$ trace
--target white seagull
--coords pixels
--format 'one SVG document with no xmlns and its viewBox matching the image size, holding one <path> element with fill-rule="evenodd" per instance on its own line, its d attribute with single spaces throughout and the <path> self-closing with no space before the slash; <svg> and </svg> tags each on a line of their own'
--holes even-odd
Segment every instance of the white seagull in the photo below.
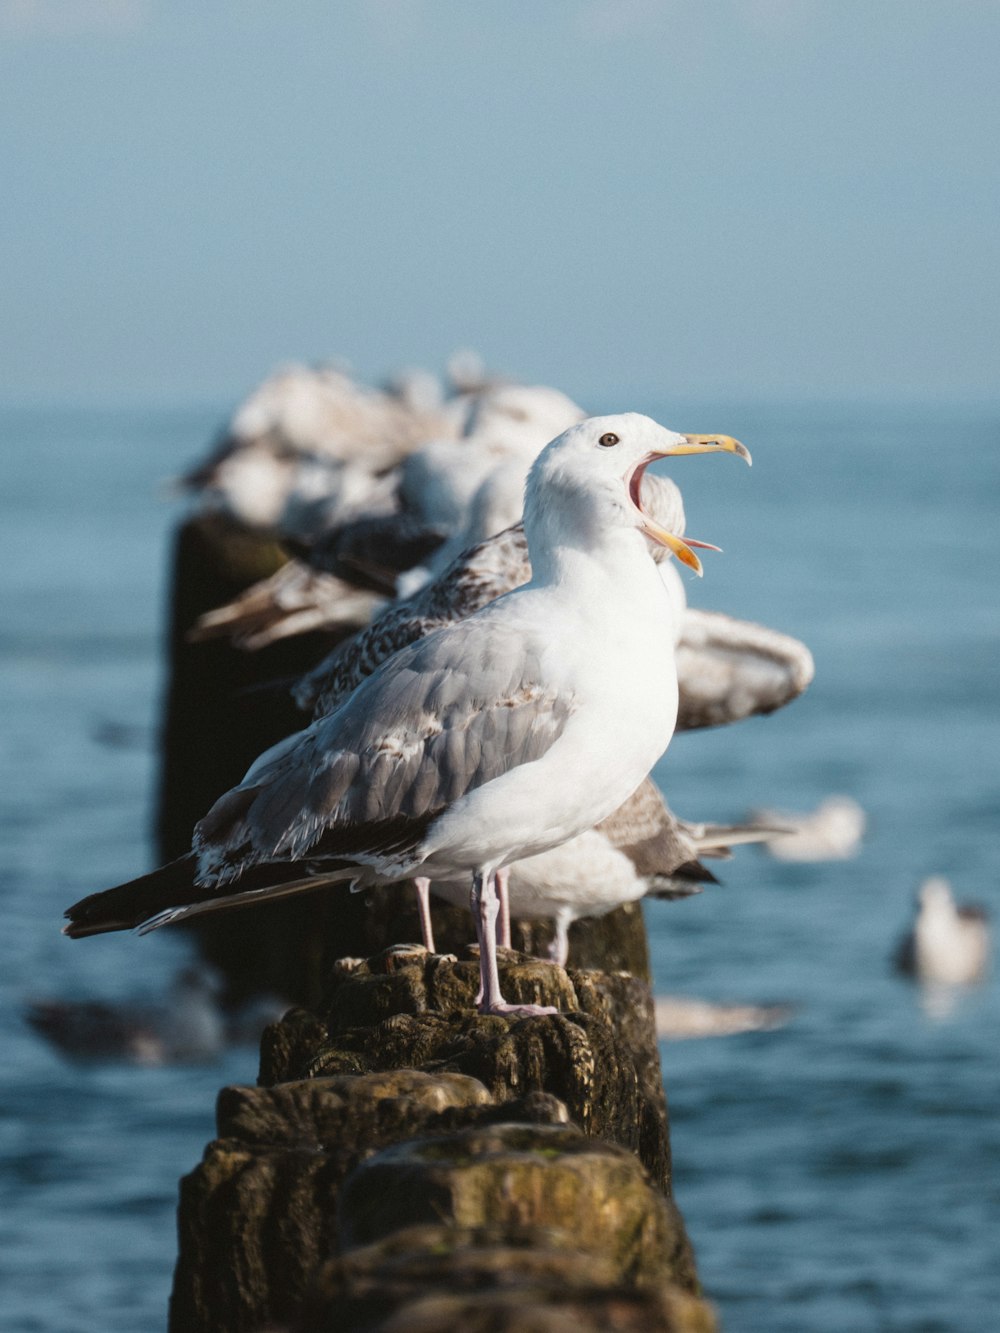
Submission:
<svg viewBox="0 0 1000 1333">
<path fill-rule="evenodd" d="M 369 884 L 426 876 L 439 881 L 467 877 L 480 950 L 482 1012 L 539 1013 L 539 1007 L 510 1005 L 501 994 L 496 960 L 497 872 L 512 862 L 548 850 L 601 822 L 635 791 L 669 743 L 677 713 L 672 604 L 647 547 L 647 536 L 669 547 L 682 562 L 701 572 L 690 543 L 663 529 L 640 507 L 639 488 L 644 469 L 658 457 L 721 451 L 750 456 L 732 437 L 677 435 L 639 413 L 585 419 L 545 447 L 528 476 L 524 521 L 533 576 L 528 584 L 395 654 L 362 683 L 337 710 L 261 755 L 240 785 L 220 798 L 196 828 L 192 853 L 146 877 L 71 906 L 65 932 L 73 937 L 138 925 L 144 931 L 203 912 L 300 892 L 336 878 Z"/>
<path fill-rule="evenodd" d="M 798 813 L 776 809 L 757 809 L 748 815 L 748 819 L 773 825 L 779 831 L 774 840 L 766 843 L 766 849 L 773 858 L 787 862 L 803 863 L 851 859 L 859 853 L 867 822 L 864 810 L 852 797 L 845 795 L 832 795 L 824 799 L 812 812 Z"/>
<path fill-rule="evenodd" d="M 956 904 L 948 881 L 940 876 L 931 876 L 922 883 L 917 894 L 917 913 L 912 927 L 899 946 L 896 961 L 898 969 L 923 983 L 944 986 L 972 985 L 983 980 L 989 968 L 990 942 L 989 916 L 984 908 L 970 904 Z"/>
<path fill-rule="evenodd" d="M 181 478 L 181 485 L 198 495 L 207 508 L 219 509 L 252 529 L 295 533 L 315 532 L 335 514 L 339 521 L 356 508 L 390 507 L 392 487 L 384 483 L 385 474 L 398 465 L 407 454 L 427 442 L 455 435 L 459 425 L 441 403 L 418 401 L 364 386 L 334 366 L 290 366 L 278 371 L 263 381 L 236 410 L 221 440 L 206 459 Z"/>
</svg>

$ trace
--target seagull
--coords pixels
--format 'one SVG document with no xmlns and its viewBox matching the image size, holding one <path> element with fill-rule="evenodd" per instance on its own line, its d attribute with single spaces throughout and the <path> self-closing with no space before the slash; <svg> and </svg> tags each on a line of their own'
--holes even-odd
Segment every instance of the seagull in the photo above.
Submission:
<svg viewBox="0 0 1000 1333">
<path fill-rule="evenodd" d="M 28 1006 L 25 1015 L 28 1025 L 69 1058 L 81 1062 L 117 1060 L 144 1065 L 205 1061 L 216 1057 L 226 1042 L 224 1019 L 218 1006 L 217 983 L 199 970 L 186 968 L 173 981 L 168 1002 L 160 1006 L 138 1001 L 116 1004 L 98 1001 L 35 1000 Z"/>
<path fill-rule="evenodd" d="M 781 861 L 800 863 L 850 859 L 857 855 L 866 826 L 866 818 L 862 807 L 851 797 L 844 795 L 832 795 L 821 802 L 813 811 L 802 814 L 778 810 L 762 809 L 751 812 L 748 818 L 756 822 L 772 824 L 779 832 L 773 841 L 769 841 L 764 845 L 771 856 Z"/>
<path fill-rule="evenodd" d="M 440 403 L 369 389 L 338 368 L 294 366 L 277 371 L 254 390 L 235 412 L 221 440 L 208 457 L 180 479 L 180 486 L 197 494 L 207 508 L 220 509 L 253 530 L 315 532 L 335 514 L 340 522 L 356 508 L 391 507 L 392 488 L 383 478 L 410 452 L 431 440 L 453 437 L 459 429 L 459 417 Z"/>
<path fill-rule="evenodd" d="M 360 886 L 422 877 L 471 881 L 470 900 L 480 949 L 480 1012 L 513 1015 L 551 1010 L 507 1003 L 501 992 L 496 957 L 497 873 L 517 860 L 546 851 L 602 822 L 635 791 L 669 743 L 678 707 L 671 601 L 645 543 L 651 537 L 700 574 L 693 544 L 659 526 L 641 506 L 639 485 L 645 468 L 657 458 L 724 451 L 751 460 L 745 447 L 727 435 L 680 435 L 637 413 L 585 419 L 553 440 L 536 459 L 528 478 L 523 518 L 533 578 L 461 622 L 444 627 L 390 657 L 332 712 L 262 754 L 239 785 L 221 797 L 196 827 L 191 853 L 139 880 L 92 896 L 68 908 L 65 933 L 73 937 L 136 926 L 143 932 L 204 912 L 280 897 L 343 879 Z"/>
<path fill-rule="evenodd" d="M 226 1046 L 258 1043 L 266 1025 L 277 1020 L 290 1008 L 288 1002 L 267 994 L 254 997 L 234 1009 L 221 1004 L 222 985 L 216 977 L 200 968 L 186 967 L 173 980 L 167 998 L 159 1003 L 134 998 L 120 1002 L 44 999 L 29 1002 L 24 1015 L 29 1026 L 70 1060 L 82 1063 L 114 1061 L 151 1066 L 209 1061 L 219 1055 Z"/>
<path fill-rule="evenodd" d="M 584 411 L 558 390 L 545 386 L 491 384 L 446 405 L 454 431 L 411 451 L 383 481 L 384 487 L 369 506 L 360 505 L 334 519 L 314 539 L 314 552 L 307 556 L 310 563 L 349 579 L 358 571 L 358 555 L 362 555 L 360 574 L 372 572 L 363 551 L 378 550 L 377 566 L 384 582 L 406 596 L 441 571 L 452 558 L 479 536 L 490 535 L 520 518 L 524 482 L 531 464 L 549 440 L 583 418 Z M 495 525 L 475 536 L 465 536 L 489 511 Z M 492 503 L 478 501 L 492 487 Z M 447 548 L 439 557 L 433 552 L 447 542 Z"/>
<path fill-rule="evenodd" d="M 509 920 L 549 918 L 556 924 L 553 958 L 565 961 L 568 925 L 578 917 L 601 914 L 646 895 L 680 897 L 700 892 L 699 884 L 714 878 L 698 864 L 699 856 L 719 856 L 728 843 L 765 841 L 780 834 L 780 827 L 756 823 L 719 828 L 706 837 L 703 826 L 682 824 L 671 812 L 650 782 L 604 824 L 563 846 L 499 872 L 501 944 L 510 944 Z M 677 729 L 690 729 L 774 709 L 805 688 L 812 676 L 812 656 L 800 642 L 757 625 L 687 608 L 683 587 L 661 544 L 651 544 L 651 552 L 674 604 L 674 624 L 682 629 L 676 655 L 684 663 Z M 463 619 L 532 577 L 523 526 L 518 524 L 464 552 L 439 578 L 408 598 L 392 603 L 368 628 L 338 647 L 294 687 L 297 703 L 318 718 L 333 710 L 387 657 L 437 629 Z M 642 503 L 660 525 L 681 536 L 686 526 L 681 494 L 671 479 L 652 475 L 642 478 Z M 429 878 L 415 877 L 422 944 L 434 952 Z M 637 819 L 645 822 L 645 843 L 638 867 L 628 857 Z M 462 901 L 466 890 L 460 883 L 434 887 L 435 894 L 451 902 Z M 675 891 L 667 895 L 661 886 L 673 871 Z M 678 868 L 689 864 L 695 872 L 678 879 Z"/>
<path fill-rule="evenodd" d="M 756 1031 L 771 1031 L 786 1025 L 795 1014 L 792 1006 L 782 1004 L 768 1005 L 711 1002 L 682 996 L 657 995 L 654 999 L 654 1014 L 658 1038 L 673 1041 L 726 1036 Z"/>
<path fill-rule="evenodd" d="M 793 637 L 751 622 L 687 606 L 684 587 L 661 545 L 650 548 L 674 607 L 677 634 L 676 653 L 680 698 L 676 731 L 726 724 L 782 707 L 806 690 L 814 675 L 813 657 L 806 646 Z M 523 525 L 519 523 L 464 551 L 437 579 L 408 597 L 388 603 L 370 625 L 336 647 L 292 687 L 298 707 L 319 716 L 333 708 L 388 656 L 429 633 L 471 615 L 496 598 L 528 582 L 532 571 Z M 679 489 L 669 478 L 649 474 L 642 481 L 642 501 L 660 525 L 682 535 L 686 521 Z M 316 622 L 332 626 L 335 603 L 331 603 L 331 619 Z M 754 822 L 775 823 L 764 816 Z"/>
<path fill-rule="evenodd" d="M 562 846 L 498 872 L 502 944 L 510 945 L 509 920 L 549 918 L 555 922 L 554 961 L 566 962 L 568 925 L 581 916 L 600 915 L 646 895 L 680 897 L 699 892 L 699 883 L 714 877 L 697 863 L 699 855 L 722 855 L 726 841 L 762 841 L 774 830 L 755 825 L 724 829 L 709 837 L 675 819 L 652 783 L 647 782 L 603 824 Z M 463 619 L 532 577 L 524 528 L 519 524 L 469 550 L 432 584 L 390 608 L 365 631 L 333 651 L 295 690 L 298 703 L 320 717 L 330 712 L 392 653 L 443 626 Z M 661 526 L 682 535 L 686 524 L 680 492 L 671 479 L 646 475 L 641 486 L 643 504 Z M 670 550 L 657 542 L 650 547 L 671 601 L 674 627 L 681 625 L 685 605 L 684 588 L 666 557 Z M 415 877 L 423 945 L 434 952 L 429 877 Z M 462 902 L 466 891 L 460 882 L 434 886 L 434 893 L 451 902 Z M 662 886 L 672 874 L 675 891 L 668 895 Z M 677 877 L 682 867 L 689 868 L 683 878 Z"/>
<path fill-rule="evenodd" d="M 914 924 L 899 946 L 896 958 L 897 969 L 921 982 L 946 986 L 971 985 L 984 979 L 989 967 L 990 933 L 988 912 L 978 905 L 956 905 L 948 880 L 934 875 L 922 883 L 917 894 L 917 912 Z"/>
<path fill-rule="evenodd" d="M 369 624 L 373 616 L 386 607 L 385 598 L 295 560 L 285 563 L 271 576 L 252 585 L 230 602 L 201 615 L 187 633 L 188 642 L 200 642 L 225 636 L 235 647 L 255 651 L 279 640 L 318 630 L 355 632 Z"/>
<path fill-rule="evenodd" d="M 550 918 L 556 923 L 553 958 L 565 960 L 568 924 L 582 915 L 599 915 L 646 895 L 680 897 L 700 892 L 699 884 L 714 878 L 698 864 L 699 856 L 719 855 L 726 844 L 767 841 L 781 835 L 781 825 L 753 823 L 719 829 L 706 838 L 700 827 L 678 821 L 650 782 L 604 824 L 551 851 L 499 872 L 501 943 L 509 944 L 509 920 Z M 686 607 L 685 591 L 662 545 L 649 547 L 674 603 L 674 620 L 681 634 L 677 647 L 680 700 L 676 731 L 717 724 L 778 707 L 805 689 L 812 677 L 812 656 L 799 641 L 756 624 Z M 408 598 L 391 603 L 369 627 L 336 648 L 294 687 L 297 703 L 318 718 L 333 710 L 387 657 L 437 629 L 464 618 L 532 577 L 523 527 L 518 524 L 466 550 L 439 578 Z M 682 536 L 686 521 L 680 492 L 671 479 L 648 474 L 642 481 L 642 503 L 660 525 Z M 429 878 L 415 877 L 422 944 L 434 952 Z M 628 858 L 637 818 L 646 823 L 640 869 Z M 438 896 L 454 903 L 463 901 L 466 889 L 459 882 L 433 888 Z M 281 621 L 270 630 L 245 613 L 242 632 L 281 634 Z M 327 576 L 340 590 L 330 609 L 346 606 L 343 583 L 334 576 Z M 673 870 L 676 892 L 666 895 L 661 886 Z M 678 879 L 675 870 L 689 863 L 695 872 Z"/>
</svg>

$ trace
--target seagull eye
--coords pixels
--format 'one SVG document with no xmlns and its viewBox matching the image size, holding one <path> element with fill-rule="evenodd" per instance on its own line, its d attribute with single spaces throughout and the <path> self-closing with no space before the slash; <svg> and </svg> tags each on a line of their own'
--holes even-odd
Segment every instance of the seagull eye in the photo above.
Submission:
<svg viewBox="0 0 1000 1333">
<path fill-rule="evenodd" d="M 601 436 L 598 442 L 601 447 L 613 447 L 619 443 L 619 436 L 613 433 L 609 432 Z"/>
</svg>

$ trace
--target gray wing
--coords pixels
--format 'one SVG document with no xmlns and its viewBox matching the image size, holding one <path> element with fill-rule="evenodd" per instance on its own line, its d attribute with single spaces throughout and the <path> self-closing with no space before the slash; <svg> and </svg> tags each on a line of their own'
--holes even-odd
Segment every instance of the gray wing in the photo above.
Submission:
<svg viewBox="0 0 1000 1333">
<path fill-rule="evenodd" d="M 768 840 L 779 832 L 774 826 L 751 823 L 724 825 L 694 823 L 681 819 L 672 812 L 652 780 L 647 778 L 626 802 L 596 827 L 615 848 L 628 856 L 639 875 L 650 881 L 649 896 L 668 898 L 684 897 L 699 891 L 697 886 L 706 882 L 718 882 L 700 861 L 702 857 L 729 859 L 731 845 Z"/>
<path fill-rule="evenodd" d="M 750 716 L 774 711 L 802 693 L 814 677 L 814 663 L 808 648 L 798 640 L 755 623 L 739 620 L 727 615 L 688 608 L 676 656 L 680 699 L 676 730 L 687 730 L 737 721 Z"/>
<path fill-rule="evenodd" d="M 499 596 L 526 582 L 531 577 L 523 529 L 520 524 L 463 552 L 433 583 L 388 609 L 368 627 L 334 650 L 298 683 L 293 694 L 300 708 L 313 709 L 316 719 L 334 710 L 387 658 L 441 628 L 466 618 Z"/>
<path fill-rule="evenodd" d="M 366 625 L 374 612 L 383 604 L 383 599 L 345 582 L 334 575 L 317 571 L 296 560 L 291 560 L 269 577 L 250 586 L 231 601 L 200 616 L 187 636 L 190 641 L 197 642 L 218 637 L 228 637 L 235 646 L 253 651 L 279 639 L 305 633 L 315 629 L 331 629 Z"/>
<path fill-rule="evenodd" d="M 259 860 L 354 861 L 386 867 L 409 864 L 430 825 L 452 802 L 514 768 L 542 757 L 563 732 L 574 701 L 541 688 L 538 657 L 513 630 L 487 613 L 483 618 L 441 630 L 402 650 L 364 682 L 339 709 L 274 747 L 257 761 L 241 784 L 219 800 L 195 831 L 201 883 L 224 883 L 238 877 L 243 868 Z"/>
<path fill-rule="evenodd" d="M 634 865 L 638 875 L 646 877 L 658 875 L 668 876 L 688 864 L 696 861 L 698 852 L 696 844 L 687 836 L 682 822 L 672 813 L 652 780 L 647 778 L 624 804 L 596 827 L 615 849 L 627 855 Z"/>
</svg>

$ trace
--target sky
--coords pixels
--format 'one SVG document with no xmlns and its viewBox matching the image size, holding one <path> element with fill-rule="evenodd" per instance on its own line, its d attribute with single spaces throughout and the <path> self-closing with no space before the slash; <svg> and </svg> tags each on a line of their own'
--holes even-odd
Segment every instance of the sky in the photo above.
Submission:
<svg viewBox="0 0 1000 1333">
<path fill-rule="evenodd" d="M 996 400 L 1000 336 L 1000 0 L 501 0 L 491 5 L 454 0 L 0 0 L 0 403 L 216 401 L 239 397 L 278 362 L 343 358 L 367 379 L 408 364 L 439 368 L 455 347 L 474 347 L 496 371 L 560 386 L 585 404 L 627 394 L 784 400 Z"/>
</svg>

